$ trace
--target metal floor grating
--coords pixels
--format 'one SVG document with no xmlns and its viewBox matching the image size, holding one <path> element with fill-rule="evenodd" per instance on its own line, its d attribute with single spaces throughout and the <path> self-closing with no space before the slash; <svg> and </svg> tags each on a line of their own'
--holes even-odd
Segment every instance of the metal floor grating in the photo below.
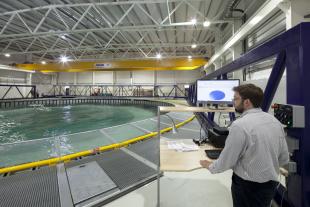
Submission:
<svg viewBox="0 0 310 207">
<path fill-rule="evenodd" d="M 146 165 L 141 162 L 130 155 L 120 150 L 115 150 L 107 152 L 102 154 L 76 161 L 71 162 L 66 164 L 66 168 L 75 166 L 92 161 L 96 161 L 99 165 L 109 176 L 118 187 L 121 190 L 128 187 L 132 186 L 140 181 L 155 175 L 157 175 L 157 171 Z"/>
<path fill-rule="evenodd" d="M 58 185 L 57 178 L 57 172 L 56 167 L 45 167 L 38 170 L 24 172 L 9 176 L 0 179 L 0 206 L 7 207 L 60 207 L 60 201 Z"/>
<path fill-rule="evenodd" d="M 159 155 L 159 147 L 158 138 L 150 138 L 150 139 L 140 142 L 134 144 L 127 147 L 127 149 L 128 149 L 133 152 L 144 158 L 153 163 L 156 165 L 158 165 Z"/>
</svg>

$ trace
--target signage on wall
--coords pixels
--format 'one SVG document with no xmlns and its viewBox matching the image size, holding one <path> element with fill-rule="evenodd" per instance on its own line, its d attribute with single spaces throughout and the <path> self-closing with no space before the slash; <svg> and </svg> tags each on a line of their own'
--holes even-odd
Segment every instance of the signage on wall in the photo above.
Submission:
<svg viewBox="0 0 310 207">
<path fill-rule="evenodd" d="M 95 63 L 95 68 L 111 68 L 112 66 L 112 64 L 110 63 Z"/>
</svg>

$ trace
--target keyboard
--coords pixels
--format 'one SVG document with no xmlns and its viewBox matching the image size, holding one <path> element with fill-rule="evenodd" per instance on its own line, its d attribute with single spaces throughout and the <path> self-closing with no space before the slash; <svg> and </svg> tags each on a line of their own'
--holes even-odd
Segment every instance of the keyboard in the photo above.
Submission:
<svg viewBox="0 0 310 207">
<path fill-rule="evenodd" d="M 219 157 L 222 150 L 220 149 L 213 149 L 211 150 L 205 150 L 206 156 L 210 158 L 211 159 L 217 159 Z"/>
</svg>

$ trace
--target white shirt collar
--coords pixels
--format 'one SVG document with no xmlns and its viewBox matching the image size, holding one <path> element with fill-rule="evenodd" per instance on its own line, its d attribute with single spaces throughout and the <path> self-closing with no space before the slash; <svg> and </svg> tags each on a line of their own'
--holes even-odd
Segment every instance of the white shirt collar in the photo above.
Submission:
<svg viewBox="0 0 310 207">
<path fill-rule="evenodd" d="M 255 113 L 262 112 L 262 109 L 260 108 L 252 108 L 250 109 L 249 109 L 245 111 L 241 114 L 241 117 L 245 116 L 246 114 Z"/>
</svg>

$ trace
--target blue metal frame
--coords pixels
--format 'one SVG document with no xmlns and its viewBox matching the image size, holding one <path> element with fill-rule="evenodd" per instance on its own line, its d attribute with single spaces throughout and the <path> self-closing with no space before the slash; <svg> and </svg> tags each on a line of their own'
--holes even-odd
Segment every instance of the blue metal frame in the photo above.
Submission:
<svg viewBox="0 0 310 207">
<path fill-rule="evenodd" d="M 295 129 L 288 129 L 288 135 L 299 140 L 299 150 L 295 150 L 291 159 L 297 163 L 297 173 L 290 174 L 287 181 L 287 192 L 283 191 L 283 185 L 279 193 L 275 198 L 282 199 L 284 194 L 283 206 L 310 207 L 310 96 L 308 90 L 310 87 L 310 23 L 305 22 L 298 25 L 280 35 L 248 52 L 241 57 L 208 75 L 203 79 L 213 79 L 228 73 L 241 69 L 246 66 L 273 56 L 278 56 L 272 71 L 265 90 L 265 95 L 263 105 L 263 110 L 266 111 L 268 110 L 282 76 L 285 66 L 287 74 L 286 82 L 287 88 L 287 104 L 301 105 L 305 107 L 305 128 Z"/>
</svg>

